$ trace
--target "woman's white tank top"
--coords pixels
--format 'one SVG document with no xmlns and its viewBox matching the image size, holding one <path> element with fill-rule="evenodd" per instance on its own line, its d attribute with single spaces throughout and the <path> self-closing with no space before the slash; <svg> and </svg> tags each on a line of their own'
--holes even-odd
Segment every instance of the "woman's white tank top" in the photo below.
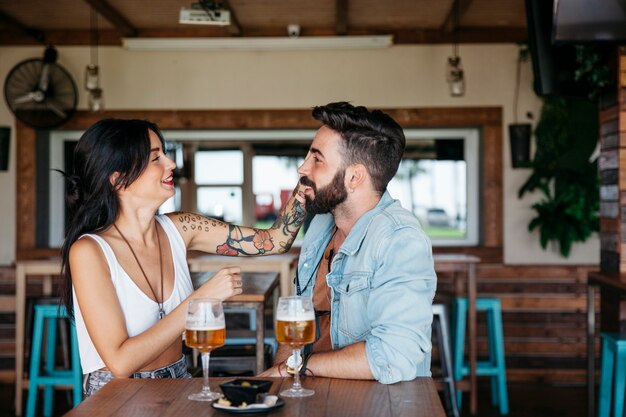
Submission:
<svg viewBox="0 0 626 417">
<path fill-rule="evenodd" d="M 111 273 L 111 279 L 116 291 L 125 319 L 128 335 L 132 337 L 140 334 L 155 324 L 158 320 L 158 304 L 144 293 L 134 282 L 118 262 L 112 249 L 104 239 L 94 234 L 85 234 L 79 238 L 87 236 L 95 240 L 100 246 L 104 254 Z M 181 236 L 172 221 L 166 215 L 159 215 L 155 217 L 168 237 L 173 261 L 175 282 L 172 294 L 163 304 L 164 311 L 167 315 L 193 292 L 193 287 L 186 259 L 186 246 Z M 88 334 L 75 293 L 73 288 L 73 304 L 82 370 L 84 374 L 103 368 L 105 365 Z"/>
</svg>

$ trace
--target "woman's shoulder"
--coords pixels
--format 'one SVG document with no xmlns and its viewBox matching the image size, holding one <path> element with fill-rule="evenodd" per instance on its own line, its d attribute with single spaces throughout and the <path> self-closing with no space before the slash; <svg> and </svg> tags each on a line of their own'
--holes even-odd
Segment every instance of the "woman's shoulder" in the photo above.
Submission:
<svg viewBox="0 0 626 417">
<path fill-rule="evenodd" d="M 92 260 L 96 258 L 104 261 L 107 257 L 115 256 L 111 246 L 109 243 L 111 236 L 109 236 L 110 231 L 102 231 L 97 233 L 86 233 L 82 235 L 74 242 L 70 248 L 69 254 L 71 263 L 73 257 L 83 259 Z"/>
<path fill-rule="evenodd" d="M 69 253 L 69 263 L 72 270 L 73 279 L 81 275 L 74 272 L 82 271 L 84 272 L 89 271 L 89 275 L 95 274 L 99 271 L 105 272 L 109 270 L 109 266 L 107 262 L 101 246 L 95 239 L 86 237 L 92 237 L 97 235 L 85 235 L 72 244 Z"/>
<path fill-rule="evenodd" d="M 72 244 L 69 252 L 71 261 L 73 257 L 87 257 L 95 255 L 101 253 L 100 245 L 97 241 L 102 239 L 102 237 L 95 234 L 84 234 Z"/>
</svg>

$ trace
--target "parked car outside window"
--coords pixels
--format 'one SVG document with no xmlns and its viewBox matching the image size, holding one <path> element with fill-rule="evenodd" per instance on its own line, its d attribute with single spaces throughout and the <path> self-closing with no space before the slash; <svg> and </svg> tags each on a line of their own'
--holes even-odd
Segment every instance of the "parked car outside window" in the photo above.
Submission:
<svg viewBox="0 0 626 417">
<path fill-rule="evenodd" d="M 450 219 L 448 215 L 444 209 L 440 208 L 427 208 L 426 218 L 427 224 L 432 227 L 450 227 Z"/>
</svg>

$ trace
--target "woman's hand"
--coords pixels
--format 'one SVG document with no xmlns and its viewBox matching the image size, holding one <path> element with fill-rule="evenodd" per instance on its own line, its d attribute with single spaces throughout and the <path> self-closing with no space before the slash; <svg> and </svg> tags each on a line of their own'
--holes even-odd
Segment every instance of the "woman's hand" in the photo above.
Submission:
<svg viewBox="0 0 626 417">
<path fill-rule="evenodd" d="M 199 288 L 196 291 L 193 298 L 215 298 L 223 301 L 231 297 L 242 293 L 242 287 L 241 268 L 238 266 L 233 266 L 231 267 L 226 267 L 221 269 Z"/>
</svg>

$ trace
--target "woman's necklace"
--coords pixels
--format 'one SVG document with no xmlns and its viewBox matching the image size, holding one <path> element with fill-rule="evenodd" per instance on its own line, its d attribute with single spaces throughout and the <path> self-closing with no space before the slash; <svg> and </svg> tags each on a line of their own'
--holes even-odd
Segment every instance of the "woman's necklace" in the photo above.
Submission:
<svg viewBox="0 0 626 417">
<path fill-rule="evenodd" d="M 155 220 L 155 231 L 157 236 L 157 240 L 159 251 L 160 278 L 161 294 L 161 301 L 159 302 L 158 298 L 153 288 L 150 283 L 144 270 L 141 264 L 132 247 L 129 242 L 116 225 L 114 222 L 113 226 L 125 242 L 130 250 L 136 261 L 156 301 L 158 305 L 159 310 L 159 314 L 158 319 L 162 319 L 165 315 L 163 304 L 164 302 L 164 296 L 163 287 L 164 283 L 163 274 L 163 266 L 162 253 L 159 233 L 157 227 Z"/>
</svg>

